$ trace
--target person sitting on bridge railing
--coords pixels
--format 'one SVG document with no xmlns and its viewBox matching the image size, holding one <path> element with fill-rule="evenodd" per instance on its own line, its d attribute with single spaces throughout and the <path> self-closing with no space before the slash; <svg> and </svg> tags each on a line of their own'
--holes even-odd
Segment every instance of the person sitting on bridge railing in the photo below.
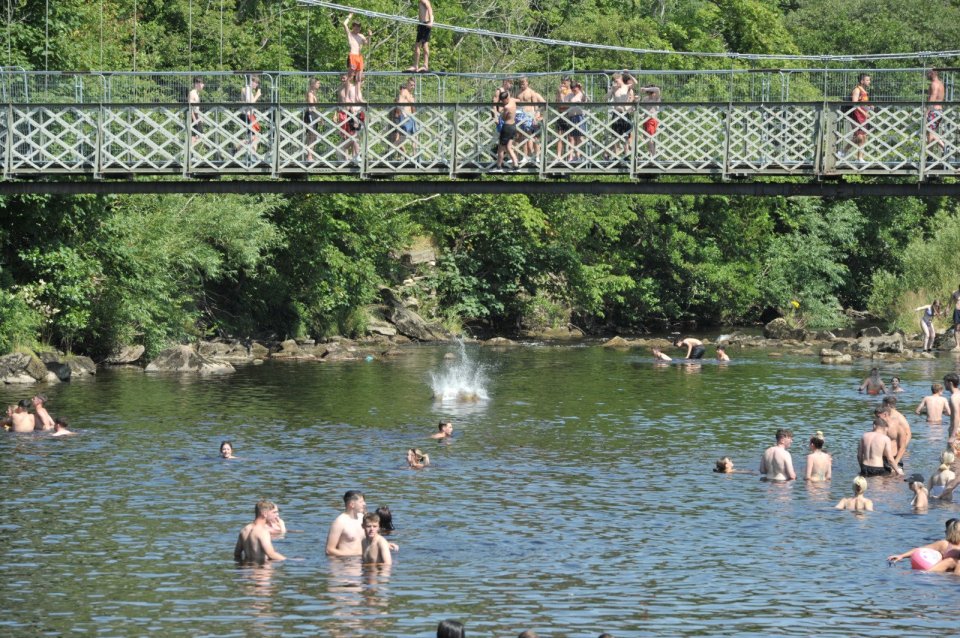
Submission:
<svg viewBox="0 0 960 638">
<path fill-rule="evenodd" d="M 616 106 L 611 109 L 612 118 L 611 127 L 615 137 L 612 149 L 613 156 L 628 155 L 631 147 L 632 133 L 632 125 L 631 121 L 633 109 L 628 106 Z M 635 99 L 634 86 L 636 82 L 628 73 L 615 73 L 612 77 L 612 83 L 606 97 L 608 102 L 620 104 L 632 103 Z"/>
<path fill-rule="evenodd" d="M 542 117 L 539 109 L 534 103 L 545 103 L 544 97 L 529 86 L 529 80 L 525 77 L 519 78 L 520 92 L 517 97 L 517 101 L 525 104 L 517 114 L 517 125 L 527 136 L 523 146 L 524 159 L 536 158 L 539 153 L 539 144 L 536 136 L 540 129 Z"/>
</svg>

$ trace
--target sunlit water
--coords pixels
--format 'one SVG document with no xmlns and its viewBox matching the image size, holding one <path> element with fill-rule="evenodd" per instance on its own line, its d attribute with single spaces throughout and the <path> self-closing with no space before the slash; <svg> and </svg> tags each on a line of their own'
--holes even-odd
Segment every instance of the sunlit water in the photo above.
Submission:
<svg viewBox="0 0 960 638">
<path fill-rule="evenodd" d="M 441 402 L 473 402 L 484 401 L 488 399 L 486 366 L 477 362 L 467 350 L 463 342 L 458 342 L 454 351 L 447 354 L 440 369 L 430 373 L 430 383 L 434 399 Z"/>
<path fill-rule="evenodd" d="M 446 348 L 414 348 L 398 359 L 364 363 L 267 363 L 224 377 L 202 379 L 117 370 L 47 389 L 52 412 L 69 416 L 82 435 L 68 439 L 0 435 L 3 492 L 0 635 L 429 637 L 442 617 L 465 620 L 470 636 L 511 637 L 528 628 L 550 637 L 678 635 L 943 635 L 953 633 L 960 577 L 923 574 L 885 563 L 886 555 L 941 538 L 945 520 L 960 513 L 960 505 L 935 505 L 924 516 L 910 513 L 907 485 L 894 479 L 871 479 L 868 492 L 878 511 L 863 516 L 830 509 L 849 489 L 856 470 L 855 448 L 874 401 L 855 392 L 870 363 L 828 368 L 809 358 L 769 359 L 765 352 L 733 353 L 731 365 L 655 366 L 640 352 L 538 346 L 495 351 L 468 346 L 469 359 L 486 371 L 487 401 L 436 402 L 430 376 L 444 370 Z M 387 503 L 395 513 L 400 551 L 391 571 L 362 568 L 356 560 L 328 559 L 323 553 L 326 530 L 342 505 L 343 491 L 362 488 L 371 508 Z M 742 468 L 755 468 L 776 427 L 795 429 L 794 460 L 802 473 L 807 437 L 822 429 L 836 461 L 830 485 L 769 484 L 749 475 L 717 475 L 709 471 L 717 457 L 729 454 Z M 930 383 L 957 365 L 948 356 L 884 369 L 886 379 L 896 370 L 909 390 L 902 398 L 915 430 L 906 471 L 933 472 L 946 430 L 911 416 Z M 277 548 L 293 560 L 267 568 L 236 567 L 231 558 L 237 531 L 251 519 L 255 500 L 274 499 L 291 531 Z M 405 469 L 405 449 L 424 447 L 435 463 L 423 472 Z M 452 418 L 457 431 L 450 446 L 428 439 L 440 418 Z M 220 440 L 232 439 L 240 461 L 217 460 Z M 4 387 L 0 399 L 9 403 L 34 391 Z"/>
</svg>

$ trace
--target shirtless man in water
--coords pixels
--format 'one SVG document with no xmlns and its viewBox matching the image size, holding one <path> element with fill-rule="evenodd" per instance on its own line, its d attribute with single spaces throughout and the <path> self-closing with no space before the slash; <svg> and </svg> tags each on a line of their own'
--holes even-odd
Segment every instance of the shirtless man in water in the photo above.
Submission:
<svg viewBox="0 0 960 638">
<path fill-rule="evenodd" d="M 702 341 L 694 338 L 688 338 L 682 339 L 678 337 L 674 342 L 675 347 L 680 348 L 686 347 L 687 349 L 684 359 L 700 359 L 704 356 L 705 348 Z"/>
<path fill-rule="evenodd" d="M 8 408 L 8 416 L 11 420 L 12 424 L 12 431 L 18 433 L 34 432 L 36 423 L 34 415 L 29 412 L 31 405 L 31 400 L 27 399 L 19 400 L 18 405 Z"/>
<path fill-rule="evenodd" d="M 960 423 L 960 388 L 960 375 L 954 372 L 946 374 L 943 378 L 944 384 L 947 390 L 951 393 L 949 398 L 950 414 L 950 427 L 948 431 L 948 441 L 952 441 L 957 437 L 958 427 Z"/>
<path fill-rule="evenodd" d="M 897 400 L 895 396 L 885 396 L 882 402 L 881 412 L 888 425 L 887 435 L 891 440 L 892 450 L 897 466 L 902 467 L 902 461 L 908 445 L 912 438 L 912 431 L 906 417 L 896 408 Z"/>
<path fill-rule="evenodd" d="M 42 394 L 38 394 L 32 398 L 32 403 L 34 407 L 35 427 L 36 431 L 51 431 L 55 429 L 54 420 L 46 409 L 44 405 L 47 400 L 46 396 Z"/>
<path fill-rule="evenodd" d="M 791 430 L 781 428 L 776 431 L 776 437 L 777 443 L 766 450 L 762 457 L 759 470 L 768 480 L 783 481 L 797 479 L 792 463 L 792 457 L 787 450 L 792 442 L 793 435 Z"/>
<path fill-rule="evenodd" d="M 859 387 L 858 392 L 863 392 L 865 391 L 870 395 L 886 394 L 886 390 L 885 386 L 879 375 L 879 369 L 875 367 L 872 368 L 868 377 L 864 379 Z"/>
<path fill-rule="evenodd" d="M 865 477 L 885 475 L 894 470 L 900 476 L 904 472 L 897 466 L 893 455 L 891 441 L 887 433 L 887 421 L 877 416 L 873 422 L 873 430 L 863 434 L 859 443 L 857 456 L 860 467 L 860 475 Z"/>
<path fill-rule="evenodd" d="M 443 439 L 452 438 L 454 427 L 452 421 L 440 421 L 438 425 L 438 432 L 434 433 L 430 438 L 435 439 Z"/>
<path fill-rule="evenodd" d="M 343 494 L 344 510 L 332 523 L 328 533 L 325 552 L 329 556 L 354 556 L 361 555 L 362 551 L 361 546 L 364 535 L 362 528 L 362 517 L 365 510 L 365 500 L 361 491 L 351 490 Z"/>
<path fill-rule="evenodd" d="M 927 423 L 934 424 L 942 424 L 942 416 L 944 412 L 951 417 L 951 424 L 953 419 L 953 415 L 950 404 L 941 394 L 943 390 L 943 386 L 937 382 L 931 385 L 931 394 L 924 398 L 915 410 L 916 414 L 919 415 L 925 410 L 927 414 Z"/>
<path fill-rule="evenodd" d="M 269 560 L 284 561 L 285 557 L 274 549 L 272 544 L 269 526 L 275 522 L 278 515 L 278 507 L 270 501 L 259 501 L 255 507 L 255 520 L 247 525 L 240 531 L 234 551 L 234 559 L 239 562 L 263 564 Z"/>
</svg>

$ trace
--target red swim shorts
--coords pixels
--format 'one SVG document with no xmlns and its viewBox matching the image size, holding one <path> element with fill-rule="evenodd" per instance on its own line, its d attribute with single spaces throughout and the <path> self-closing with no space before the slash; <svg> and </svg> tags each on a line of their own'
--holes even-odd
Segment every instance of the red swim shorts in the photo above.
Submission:
<svg viewBox="0 0 960 638">
<path fill-rule="evenodd" d="M 643 128 L 650 136 L 655 135 L 658 129 L 659 121 L 655 118 L 651 117 L 646 120 L 643 124 Z"/>
</svg>

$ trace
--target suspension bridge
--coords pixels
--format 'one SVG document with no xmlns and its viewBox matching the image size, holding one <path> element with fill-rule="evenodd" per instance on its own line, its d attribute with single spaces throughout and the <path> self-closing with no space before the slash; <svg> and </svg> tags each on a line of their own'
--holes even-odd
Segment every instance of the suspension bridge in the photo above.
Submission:
<svg viewBox="0 0 960 638">
<path fill-rule="evenodd" d="M 0 194 L 41 193 L 247 193 L 266 192 L 425 193 L 746 194 L 769 195 L 960 195 L 960 103 L 954 93 L 959 69 L 939 70 L 947 92 L 941 104 L 926 104 L 926 68 L 871 69 L 872 84 L 864 122 L 853 117 L 849 95 L 863 69 L 847 68 L 704 71 L 632 71 L 638 86 L 658 86 L 661 102 L 614 105 L 605 101 L 612 72 L 532 73 L 524 76 L 544 100 L 517 105 L 530 115 L 530 125 L 519 127 L 514 143 L 520 160 L 499 173 L 496 165 L 497 121 L 492 102 L 496 90 L 521 74 L 366 73 L 362 102 L 343 104 L 335 99 L 341 79 L 338 73 L 222 72 L 164 73 L 69 73 L 0 68 Z M 585 102 L 572 104 L 557 100 L 558 86 L 565 75 L 584 85 Z M 412 110 L 400 112 L 396 99 L 399 86 L 414 79 Z M 240 97 L 255 75 L 262 86 L 262 98 L 253 104 Z M 195 79 L 204 81 L 199 104 L 187 103 Z M 317 102 L 308 104 L 307 93 L 313 80 Z"/>
</svg>

